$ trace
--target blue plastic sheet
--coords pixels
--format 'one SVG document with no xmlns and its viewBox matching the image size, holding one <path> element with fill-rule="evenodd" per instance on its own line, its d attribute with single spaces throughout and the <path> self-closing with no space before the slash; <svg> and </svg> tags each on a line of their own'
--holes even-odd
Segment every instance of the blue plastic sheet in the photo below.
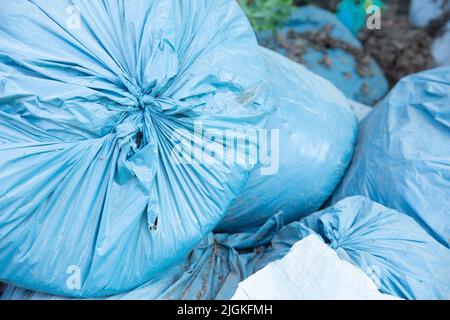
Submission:
<svg viewBox="0 0 450 320">
<path fill-rule="evenodd" d="M 304 64 L 308 69 L 330 81 L 349 98 L 368 105 L 372 105 L 384 97 L 389 89 L 388 83 L 381 69 L 373 59 L 369 59 L 364 67 L 365 71 L 362 75 L 357 69 L 357 62 L 352 54 L 344 50 L 336 48 L 318 48 L 308 45 L 306 51 L 303 56 Z M 277 31 L 279 37 L 290 43 L 286 36 L 290 29 L 298 33 L 313 32 L 317 32 L 325 28 L 331 27 L 330 36 L 339 41 L 343 41 L 348 45 L 356 49 L 362 49 L 362 46 L 358 39 L 343 25 L 333 13 L 313 6 L 302 6 L 294 11 L 284 27 Z M 285 55 L 287 50 L 273 41 L 271 32 L 259 32 L 258 37 L 261 43 Z M 324 64 L 324 59 L 328 61 Z"/>
<path fill-rule="evenodd" d="M 251 26 L 234 0 L 199 1 L 173 0 L 117 0 L 101 1 L 61 0 L 12 1 L 0 0 L 0 280 L 34 290 L 77 297 L 103 296 L 127 291 L 148 281 L 161 271 L 183 258 L 221 220 L 227 207 L 243 186 L 253 165 L 239 162 L 226 163 L 217 156 L 212 164 L 179 164 L 171 152 L 180 140 L 194 136 L 193 149 L 201 152 L 206 141 L 218 148 L 223 147 L 220 141 L 210 141 L 194 129 L 196 121 L 201 122 L 205 130 L 261 127 L 271 106 L 265 102 L 265 70 Z M 79 275 L 81 284 L 68 281 Z M 184 129 L 179 136 L 172 136 L 179 129 Z"/>
<path fill-rule="evenodd" d="M 408 214 L 424 227 L 429 233 L 444 245 L 449 246 L 450 242 L 450 73 L 450 67 L 443 67 L 407 77 L 401 80 L 391 92 L 369 115 L 361 124 L 357 146 L 352 163 L 341 184 L 333 197 L 334 202 L 351 195 L 363 195 L 382 204 Z"/>
<path fill-rule="evenodd" d="M 425 232 L 411 217 L 383 206 L 363 197 L 355 196 L 343 200 L 335 205 L 282 228 L 282 216 L 276 214 L 262 227 L 235 234 L 217 234 L 209 237 L 194 250 L 185 262 L 173 267 L 144 285 L 125 294 L 108 297 L 108 299 L 227 299 L 232 297 L 239 283 L 244 279 L 273 261 L 283 258 L 294 244 L 311 234 L 317 234 L 336 251 L 339 256 L 357 266 L 369 276 L 382 292 L 407 299 L 450 299 L 450 276 L 448 269 L 450 262 L 450 250 L 440 244 Z M 8 286 L 1 299 L 62 299 L 61 298 Z"/>
<path fill-rule="evenodd" d="M 357 121 L 345 96 L 328 81 L 312 73 L 302 66 L 272 51 L 261 48 L 268 74 L 270 90 L 270 98 L 274 100 L 276 111 L 269 116 L 266 128 L 271 135 L 276 129 L 280 139 L 273 140 L 279 144 L 269 146 L 272 156 L 270 166 L 265 166 L 266 172 L 259 169 L 253 171 L 244 189 L 234 201 L 217 230 L 231 232 L 238 230 L 244 231 L 251 227 L 261 225 L 276 213 L 281 214 L 286 223 L 296 220 L 318 210 L 332 193 L 342 178 L 351 159 L 356 139 Z"/>
</svg>

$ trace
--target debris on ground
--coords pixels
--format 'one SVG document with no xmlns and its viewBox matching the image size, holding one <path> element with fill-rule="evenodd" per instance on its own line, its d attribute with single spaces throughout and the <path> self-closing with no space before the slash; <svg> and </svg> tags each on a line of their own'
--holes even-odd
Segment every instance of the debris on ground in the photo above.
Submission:
<svg viewBox="0 0 450 320">
<path fill-rule="evenodd" d="M 275 37 L 269 32 L 259 32 L 258 37 L 261 44 L 286 56 L 297 62 L 304 64 L 308 69 L 332 82 L 349 98 L 371 106 L 386 95 L 388 88 L 388 83 L 382 71 L 371 56 L 367 54 L 359 41 L 336 17 L 333 13 L 313 6 L 303 6 L 293 11 L 292 15 L 283 27 L 279 29 Z"/>
<path fill-rule="evenodd" d="M 375 59 L 383 70 L 389 81 L 391 87 L 395 85 L 404 76 L 425 70 L 433 66 L 433 60 L 430 49 L 434 38 L 425 29 L 413 27 L 410 25 L 408 13 L 404 11 L 404 8 L 395 3 L 388 4 L 383 10 L 382 17 L 382 29 L 378 30 L 370 30 L 363 28 L 359 35 L 359 37 L 364 46 L 364 51 Z"/>
</svg>

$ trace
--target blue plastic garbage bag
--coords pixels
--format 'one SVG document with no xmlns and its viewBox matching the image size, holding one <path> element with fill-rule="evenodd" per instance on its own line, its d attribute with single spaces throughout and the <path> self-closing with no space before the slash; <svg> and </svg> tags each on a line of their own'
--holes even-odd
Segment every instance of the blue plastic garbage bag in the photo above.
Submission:
<svg viewBox="0 0 450 320">
<path fill-rule="evenodd" d="M 340 257 L 347 260 L 368 274 L 382 292 L 407 299 L 448 299 L 450 295 L 450 275 L 448 271 L 450 260 L 450 250 L 431 238 L 411 217 L 380 205 L 364 197 L 354 196 L 343 200 L 333 206 L 281 228 L 283 224 L 282 215 L 275 215 L 261 228 L 231 235 L 223 234 L 208 237 L 192 252 L 185 262 L 173 267 L 146 284 L 127 293 L 111 297 L 107 299 L 227 299 L 232 297 L 239 283 L 271 262 L 283 258 L 294 244 L 311 234 L 317 234 L 337 252 Z M 1 299 L 62 299 L 61 298 L 8 286 Z"/>
<path fill-rule="evenodd" d="M 282 215 L 275 215 L 260 228 L 249 230 L 245 232 L 233 234 L 211 234 L 198 245 L 183 262 L 169 268 L 145 284 L 126 293 L 103 298 L 106 299 L 133 299 L 140 300 L 163 299 L 228 299 L 232 297 L 241 281 L 280 256 L 271 252 L 273 251 L 285 254 L 285 244 L 277 240 L 276 233 L 283 227 Z M 1 297 L 2 300 L 47 299 L 68 299 L 60 296 L 54 296 L 11 286 L 8 286 Z M 305 234 L 313 233 L 305 228 Z M 275 250 L 279 246 L 283 247 L 281 251 Z"/>
<path fill-rule="evenodd" d="M 372 278 L 382 292 L 406 299 L 450 299 L 450 293 L 450 250 L 436 241 L 420 226 L 410 217 L 402 213 L 388 208 L 361 196 L 355 196 L 344 199 L 331 207 L 307 217 L 301 221 L 302 226 L 299 230 L 303 233 L 303 225 L 320 234 L 327 243 L 342 257 L 360 268 Z"/>
<path fill-rule="evenodd" d="M 334 249 L 340 257 L 352 263 L 368 274 L 382 292 L 405 299 L 450 299 L 450 274 L 448 268 L 450 264 L 450 250 L 435 240 L 418 224 L 409 216 L 392 209 L 385 207 L 362 196 L 353 196 L 342 200 L 334 205 L 288 225 L 279 231 L 272 240 L 271 247 L 265 250 L 264 258 L 267 262 L 282 258 L 296 242 L 313 232 L 318 234 Z"/>
<path fill-rule="evenodd" d="M 443 67 L 407 77 L 401 80 L 391 92 L 369 115 L 361 124 L 357 147 L 351 165 L 342 182 L 333 197 L 334 202 L 352 195 L 363 195 L 382 204 L 410 215 L 434 237 L 444 245 L 449 246 L 450 240 L 450 67 Z"/>
<path fill-rule="evenodd" d="M 330 81 L 349 98 L 368 105 L 372 105 L 384 97 L 389 89 L 388 83 L 381 69 L 375 61 L 371 58 L 359 64 L 353 55 L 348 51 L 338 48 L 322 47 L 306 42 L 304 38 L 300 45 L 307 47 L 301 58 L 308 69 Z M 292 40 L 287 36 L 290 30 L 302 34 L 309 32 L 320 32 L 331 27 L 329 35 L 334 39 L 345 44 L 357 51 L 362 49 L 361 43 L 338 19 L 333 13 L 313 6 L 302 6 L 294 11 L 284 27 L 279 29 L 277 37 L 283 41 L 274 41 L 272 33 L 264 31 L 257 33 L 260 43 L 283 54 L 287 54 L 284 44 L 293 45 L 299 45 Z M 323 36 L 327 32 L 321 32 Z"/>
<path fill-rule="evenodd" d="M 274 100 L 276 111 L 270 115 L 266 126 L 271 157 L 264 166 L 253 171 L 244 189 L 234 201 L 217 230 L 231 232 L 238 230 L 244 231 L 251 227 L 261 225 L 276 213 L 282 214 L 286 223 L 296 220 L 319 209 L 332 193 L 342 178 L 351 159 L 356 139 L 357 121 L 345 96 L 328 81 L 315 75 L 304 67 L 270 50 L 261 48 L 268 73 L 270 98 Z"/>
<path fill-rule="evenodd" d="M 221 219 L 227 206 L 241 189 L 254 164 L 239 162 L 227 162 L 217 153 L 212 161 L 183 162 L 176 146 L 188 143 L 194 153 L 224 148 L 223 141 L 210 141 L 203 131 L 261 127 L 270 107 L 265 101 L 265 70 L 254 35 L 246 18 L 234 0 L 199 1 L 173 0 L 114 0 L 104 1 L 62 0 L 11 1 L 0 0 L 0 280 L 34 290 L 77 297 L 105 296 L 127 291 L 148 281 L 160 271 L 185 257 L 189 252 Z"/>
</svg>

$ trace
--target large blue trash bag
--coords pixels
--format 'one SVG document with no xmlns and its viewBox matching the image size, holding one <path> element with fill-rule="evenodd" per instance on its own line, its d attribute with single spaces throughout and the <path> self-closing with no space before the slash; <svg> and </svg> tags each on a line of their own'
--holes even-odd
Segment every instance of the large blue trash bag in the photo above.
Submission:
<svg viewBox="0 0 450 320">
<path fill-rule="evenodd" d="M 262 224 L 276 213 L 282 214 L 286 224 L 318 210 L 332 193 L 344 174 L 352 156 L 357 132 L 357 121 L 345 96 L 328 81 L 312 73 L 302 66 L 270 50 L 261 48 L 268 74 L 270 88 L 270 97 L 275 101 L 276 111 L 270 115 L 266 127 L 269 137 L 276 129 L 279 135 L 278 139 L 270 142 L 279 142 L 278 146 L 270 145 L 271 153 L 271 161 L 265 165 L 265 171 L 258 169 L 253 171 L 244 189 L 232 204 L 217 230 L 231 232 Z"/>
<path fill-rule="evenodd" d="M 342 257 L 360 268 L 372 278 L 382 292 L 406 299 L 450 299 L 450 249 L 442 245 L 434 239 L 410 217 L 397 211 L 387 208 L 362 196 L 355 196 L 344 199 L 331 207 L 307 217 L 301 221 L 302 226 L 299 231 L 303 232 L 303 225 L 320 234 L 327 243 Z"/>
<path fill-rule="evenodd" d="M 198 245 L 183 262 L 173 266 L 147 283 L 129 292 L 104 298 L 105 299 L 136 299 L 140 300 L 161 299 L 228 299 L 232 297 L 241 281 L 265 266 L 270 262 L 279 258 L 289 250 L 282 239 L 278 239 L 276 235 L 283 225 L 282 215 L 275 215 L 260 228 L 249 230 L 245 232 L 232 234 L 211 234 Z M 1 298 L 2 300 L 21 299 L 68 299 L 60 296 L 54 296 L 11 286 L 7 286 Z M 308 234 L 312 232 L 304 228 L 303 233 Z M 294 239 L 298 238 L 297 232 Z M 277 250 L 278 246 L 282 250 Z"/>
<path fill-rule="evenodd" d="M 232 297 L 239 283 L 271 262 L 283 258 L 294 244 L 311 234 L 317 234 L 336 251 L 340 257 L 352 263 L 368 274 L 382 292 L 407 299 L 450 299 L 450 275 L 448 271 L 450 260 L 450 250 L 440 244 L 430 236 L 411 218 L 406 215 L 380 205 L 364 197 L 354 196 L 343 200 L 333 206 L 281 228 L 283 224 L 282 215 L 275 215 L 261 228 L 235 234 L 217 234 L 206 239 L 198 246 L 184 262 L 169 269 L 163 274 L 153 279 L 146 284 L 127 293 L 110 297 L 107 299 L 227 299 Z M 59 299 L 63 298 L 8 286 L 1 299 Z"/>
<path fill-rule="evenodd" d="M 261 127 L 270 108 L 265 102 L 265 69 L 254 34 L 239 6 L 232 0 L 197 1 L 175 0 L 120 0 L 98 1 L 68 0 L 16 1 L 0 0 L 0 280 L 34 290 L 77 297 L 102 296 L 124 292 L 144 283 L 160 271 L 181 259 L 220 221 L 231 200 L 239 193 L 254 164 L 245 161 L 225 162 L 218 152 L 212 161 L 183 162 L 176 150 L 179 143 L 189 143 L 194 151 L 215 150 L 224 147 L 223 141 L 210 141 L 203 131 Z"/>
<path fill-rule="evenodd" d="M 384 97 L 389 89 L 388 82 L 378 64 L 371 57 L 366 61 L 358 61 L 352 53 L 364 49 L 359 41 L 339 20 L 332 12 L 309 5 L 295 9 L 284 27 L 279 28 L 277 37 L 283 41 L 273 39 L 273 33 L 265 31 L 257 33 L 260 43 L 283 54 L 288 54 L 284 45 L 295 46 L 306 46 L 306 50 L 302 55 L 303 63 L 308 69 L 330 81 L 348 97 L 365 104 L 372 105 Z M 287 35 L 291 30 L 300 34 L 317 31 L 320 35 L 313 36 L 317 39 L 325 36 L 330 28 L 329 35 L 333 40 L 344 43 L 347 48 L 343 49 L 334 47 L 330 48 L 321 44 L 319 39 L 317 44 L 311 44 L 304 40 L 292 39 Z M 335 41 L 331 46 L 338 46 Z"/>
<path fill-rule="evenodd" d="M 369 115 L 361 124 L 357 147 L 351 165 L 342 182 L 333 197 L 334 202 L 351 195 L 363 195 L 382 204 L 410 215 L 418 222 L 434 237 L 446 246 L 450 245 L 450 67 L 443 67 L 407 77 L 401 80 L 391 92 Z"/>
</svg>

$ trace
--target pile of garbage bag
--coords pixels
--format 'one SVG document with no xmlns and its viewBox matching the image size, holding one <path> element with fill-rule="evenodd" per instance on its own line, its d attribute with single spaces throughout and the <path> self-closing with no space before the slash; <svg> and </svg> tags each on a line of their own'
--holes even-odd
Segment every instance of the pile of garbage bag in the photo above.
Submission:
<svg viewBox="0 0 450 320">
<path fill-rule="evenodd" d="M 450 164 L 448 160 L 450 68 L 440 68 L 406 78 L 372 111 L 345 96 L 330 82 L 277 53 L 260 47 L 247 19 L 234 0 L 189 1 L 183 0 L 109 0 L 100 4 L 81 0 L 0 2 L 0 240 L 0 281 L 8 284 L 0 299 L 251 299 L 289 298 L 450 299 L 450 260 L 448 215 Z M 264 291 L 258 288 L 261 276 L 270 278 Z M 337 270 L 339 277 L 324 276 Z"/>
<path fill-rule="evenodd" d="M 124 294 L 112 296 L 106 299 L 227 299 L 232 298 L 243 280 L 287 255 L 298 242 L 313 235 L 320 239 L 341 258 L 361 270 L 385 294 L 405 299 L 448 299 L 450 294 L 448 266 L 450 262 L 450 251 L 431 237 L 411 218 L 399 212 L 385 207 L 361 196 L 347 198 L 336 204 L 299 221 L 293 222 L 283 227 L 280 216 L 276 215 L 260 228 L 244 233 L 211 235 L 195 248 L 184 262 L 169 269 L 163 274 L 142 286 Z M 2 299 L 65 299 L 10 286 L 6 289 Z M 313 292 L 309 288 L 313 274 L 305 272 L 295 285 L 302 290 L 292 294 Z M 293 259 L 289 268 L 295 270 L 306 263 L 301 259 Z M 272 280 L 279 286 L 290 286 L 283 281 L 285 276 L 281 271 L 279 277 Z M 264 289 L 271 295 L 274 291 L 266 280 Z M 348 276 L 358 284 L 354 276 L 355 272 L 351 270 Z M 316 268 L 320 268 L 321 262 L 315 260 L 307 263 L 316 263 Z M 335 276 L 335 269 L 327 271 Z M 333 285 L 333 281 L 329 279 L 329 286 Z M 261 299 L 274 297 L 260 296 Z M 325 297 L 331 293 L 323 293 Z"/>
</svg>

